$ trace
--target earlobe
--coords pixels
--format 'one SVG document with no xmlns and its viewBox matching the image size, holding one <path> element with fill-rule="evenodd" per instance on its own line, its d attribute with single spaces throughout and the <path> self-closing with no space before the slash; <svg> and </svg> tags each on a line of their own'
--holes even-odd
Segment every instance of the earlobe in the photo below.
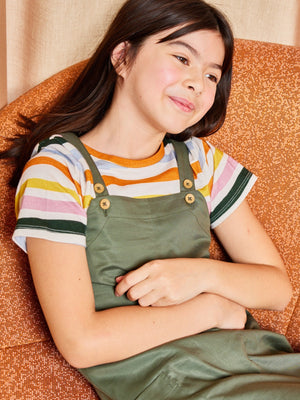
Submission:
<svg viewBox="0 0 300 400">
<path fill-rule="evenodd" d="M 124 72 L 126 71 L 127 67 L 127 56 L 129 44 L 128 42 L 121 42 L 116 46 L 111 55 L 111 61 L 114 68 L 116 72 L 119 76 L 124 77 Z"/>
</svg>

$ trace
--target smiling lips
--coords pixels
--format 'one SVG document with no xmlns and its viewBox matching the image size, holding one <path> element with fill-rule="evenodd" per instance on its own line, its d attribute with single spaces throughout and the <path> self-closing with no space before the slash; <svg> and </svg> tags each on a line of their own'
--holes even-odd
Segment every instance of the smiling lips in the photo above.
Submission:
<svg viewBox="0 0 300 400">
<path fill-rule="evenodd" d="M 170 96 L 170 98 L 175 105 L 181 110 L 185 112 L 191 112 L 195 110 L 195 108 L 194 104 L 183 98 L 178 97 Z"/>
</svg>

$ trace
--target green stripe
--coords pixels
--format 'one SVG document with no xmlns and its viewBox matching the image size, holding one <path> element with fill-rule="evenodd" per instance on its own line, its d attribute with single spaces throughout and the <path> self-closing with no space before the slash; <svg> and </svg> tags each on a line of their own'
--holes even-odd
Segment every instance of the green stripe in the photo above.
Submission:
<svg viewBox="0 0 300 400">
<path fill-rule="evenodd" d="M 55 220 L 45 220 L 37 218 L 20 218 L 17 222 L 16 229 L 38 229 L 45 230 L 53 232 L 69 234 L 85 235 L 86 227 L 83 223 L 75 221 Z"/>
<path fill-rule="evenodd" d="M 49 139 L 49 138 L 44 140 L 40 142 L 38 149 L 38 152 L 45 147 L 48 147 L 46 146 L 54 144 L 58 144 L 62 145 L 66 143 L 66 140 L 62 137 L 60 137 L 56 136 L 56 137 Z"/>
<path fill-rule="evenodd" d="M 229 192 L 225 197 L 210 215 L 211 223 L 213 223 L 225 213 L 238 199 L 242 195 L 252 176 L 252 173 L 245 168 L 243 168 L 233 186 Z"/>
</svg>

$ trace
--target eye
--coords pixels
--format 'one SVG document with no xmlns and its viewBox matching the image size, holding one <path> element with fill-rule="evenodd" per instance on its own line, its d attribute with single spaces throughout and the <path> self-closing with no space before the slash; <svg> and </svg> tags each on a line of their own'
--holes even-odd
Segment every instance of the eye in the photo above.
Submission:
<svg viewBox="0 0 300 400">
<path fill-rule="evenodd" d="M 206 74 L 206 77 L 213 82 L 213 83 L 218 84 L 219 80 L 218 77 L 212 74 Z"/>
<path fill-rule="evenodd" d="M 183 64 L 185 65 L 189 65 L 189 63 L 188 59 L 182 56 L 176 55 L 173 56 Z"/>
</svg>

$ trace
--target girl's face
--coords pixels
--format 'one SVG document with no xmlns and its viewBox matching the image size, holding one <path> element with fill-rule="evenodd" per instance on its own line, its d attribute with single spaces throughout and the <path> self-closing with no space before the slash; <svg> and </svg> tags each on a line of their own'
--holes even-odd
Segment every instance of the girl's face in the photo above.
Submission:
<svg viewBox="0 0 300 400">
<path fill-rule="evenodd" d="M 123 64 L 118 72 L 122 79 L 119 87 L 122 95 L 125 95 L 127 116 L 137 122 L 137 126 L 162 133 L 179 133 L 198 122 L 212 106 L 214 102 L 217 85 L 221 78 L 223 61 L 225 52 L 221 35 L 215 31 L 203 30 L 190 33 L 170 41 L 160 43 L 158 41 L 179 28 L 178 27 L 152 36 L 147 39 L 139 51 L 133 63 L 128 68 Z"/>
</svg>

